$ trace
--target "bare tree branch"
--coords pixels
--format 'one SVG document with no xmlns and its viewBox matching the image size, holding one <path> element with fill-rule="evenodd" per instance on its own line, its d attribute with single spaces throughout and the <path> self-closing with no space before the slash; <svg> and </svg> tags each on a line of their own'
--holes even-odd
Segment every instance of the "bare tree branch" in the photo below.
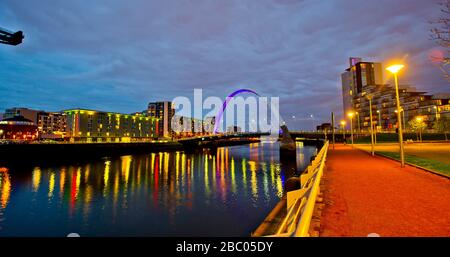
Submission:
<svg viewBox="0 0 450 257">
<path fill-rule="evenodd" d="M 437 43 L 438 45 L 447 49 L 447 56 L 441 57 L 431 57 L 434 62 L 438 64 L 439 69 L 443 72 L 443 75 L 446 80 L 450 82 L 450 55 L 449 57 L 450 49 L 450 0 L 446 0 L 438 4 L 441 5 L 441 12 L 442 16 L 436 20 L 431 22 L 434 26 L 430 31 L 431 33 L 431 39 Z"/>
</svg>

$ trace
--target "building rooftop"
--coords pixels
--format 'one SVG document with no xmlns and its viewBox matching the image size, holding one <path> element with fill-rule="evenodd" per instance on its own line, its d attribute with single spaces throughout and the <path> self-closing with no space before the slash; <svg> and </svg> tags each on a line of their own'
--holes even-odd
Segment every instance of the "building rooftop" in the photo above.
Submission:
<svg viewBox="0 0 450 257">
<path fill-rule="evenodd" d="M 27 125 L 34 125 L 33 121 L 30 120 L 25 118 L 25 117 L 18 115 L 20 116 L 15 116 L 11 118 L 7 118 L 0 121 L 0 124 L 7 124 L 12 125 L 16 124 Z"/>
<path fill-rule="evenodd" d="M 139 113 L 126 114 L 124 113 L 112 112 L 102 111 L 89 109 L 79 108 L 75 108 L 71 109 L 63 110 L 62 112 L 66 113 L 75 112 L 80 112 L 80 114 L 86 113 L 89 114 L 102 113 L 110 115 L 118 115 L 127 117 L 128 116 L 147 118 L 156 120 L 160 120 L 157 118 L 153 117 L 145 116 L 141 113 L 137 112 Z"/>
</svg>

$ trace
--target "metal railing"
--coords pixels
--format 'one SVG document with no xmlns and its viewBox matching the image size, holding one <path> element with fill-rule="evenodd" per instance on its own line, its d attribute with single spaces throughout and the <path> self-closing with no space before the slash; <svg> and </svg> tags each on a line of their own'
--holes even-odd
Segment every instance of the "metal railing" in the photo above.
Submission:
<svg viewBox="0 0 450 257">
<path fill-rule="evenodd" d="M 309 233 L 310 225 L 317 197 L 320 190 L 320 182 L 325 164 L 329 143 L 327 140 L 314 160 L 311 163 L 300 177 L 301 188 L 287 193 L 287 214 L 280 225 L 277 231 L 274 235 L 269 235 L 269 237 L 308 237 Z"/>
</svg>

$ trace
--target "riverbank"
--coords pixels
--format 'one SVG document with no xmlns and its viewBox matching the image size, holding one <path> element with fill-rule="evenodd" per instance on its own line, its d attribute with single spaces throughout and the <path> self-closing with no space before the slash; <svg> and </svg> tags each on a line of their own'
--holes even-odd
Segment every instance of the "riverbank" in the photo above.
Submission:
<svg viewBox="0 0 450 257">
<path fill-rule="evenodd" d="M 109 143 L 105 142 L 99 143 L 44 143 L 16 144 L 0 144 L 0 164 L 4 163 L 19 162 L 42 162 L 63 161 L 81 159 L 87 159 L 105 157 L 110 157 L 124 155 L 156 152 L 187 151 L 195 151 L 196 149 L 209 148 L 247 144 L 257 142 L 259 142 L 259 139 L 241 139 L 237 140 L 222 141 L 209 144 L 194 146 L 190 145 L 186 145 L 176 141 L 163 141 L 143 142 Z"/>
</svg>

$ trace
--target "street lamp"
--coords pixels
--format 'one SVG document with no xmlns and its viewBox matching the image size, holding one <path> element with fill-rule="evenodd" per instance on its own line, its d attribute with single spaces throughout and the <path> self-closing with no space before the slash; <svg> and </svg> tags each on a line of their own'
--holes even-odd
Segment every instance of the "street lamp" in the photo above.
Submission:
<svg viewBox="0 0 450 257">
<path fill-rule="evenodd" d="M 422 124 L 423 118 L 419 116 L 420 117 L 416 117 L 416 120 L 418 124 L 419 130 L 419 139 L 421 143 L 422 141 Z"/>
<path fill-rule="evenodd" d="M 394 75 L 395 84 L 396 96 L 397 113 L 397 117 L 399 133 L 399 141 L 400 151 L 401 167 L 405 166 L 404 156 L 403 137 L 403 132 L 401 119 L 399 94 L 398 81 L 397 74 L 403 67 L 404 69 L 404 65 L 398 64 L 397 65 L 393 65 L 386 68 L 386 69 Z"/>
<path fill-rule="evenodd" d="M 351 142 L 353 148 L 353 142 L 354 144 L 353 139 L 353 118 L 354 114 L 353 112 L 349 112 L 348 115 L 348 117 L 350 118 L 350 122 L 351 138 Z"/>
<path fill-rule="evenodd" d="M 406 125 L 405 121 L 406 121 L 405 117 L 405 113 L 402 107 L 400 107 L 400 112 L 403 120 L 402 125 L 403 123 L 403 129 L 406 130 L 408 129 L 406 129 Z M 395 110 L 395 113 L 398 113 L 398 110 Z"/>
<path fill-rule="evenodd" d="M 377 121 L 379 128 L 380 126 L 380 132 L 382 128 L 381 119 L 381 114 L 380 110 L 377 110 L 378 116 L 378 123 Z"/>
<path fill-rule="evenodd" d="M 361 133 L 360 122 L 360 117 L 358 112 L 355 112 L 355 113 L 357 117 L 357 123 L 358 131 L 357 129 L 358 133 Z"/>
<path fill-rule="evenodd" d="M 341 120 L 341 124 L 343 132 L 343 136 L 344 144 L 346 140 L 345 139 L 345 131 L 346 121 L 345 120 Z"/>
<path fill-rule="evenodd" d="M 373 96 L 369 95 L 367 97 L 369 101 L 369 106 L 370 122 L 371 141 L 371 153 L 373 157 L 374 155 L 374 138 L 373 127 L 372 110 L 372 97 Z"/>
<path fill-rule="evenodd" d="M 436 105 L 433 107 L 435 110 L 435 111 L 436 122 L 438 122 L 439 117 L 438 114 L 438 109 Z"/>
<path fill-rule="evenodd" d="M 380 110 L 377 110 L 378 116 L 377 126 L 377 130 L 375 132 L 375 142 L 377 145 L 377 141 L 378 127 L 380 130 L 380 134 L 382 131 L 381 115 L 381 114 Z"/>
</svg>

